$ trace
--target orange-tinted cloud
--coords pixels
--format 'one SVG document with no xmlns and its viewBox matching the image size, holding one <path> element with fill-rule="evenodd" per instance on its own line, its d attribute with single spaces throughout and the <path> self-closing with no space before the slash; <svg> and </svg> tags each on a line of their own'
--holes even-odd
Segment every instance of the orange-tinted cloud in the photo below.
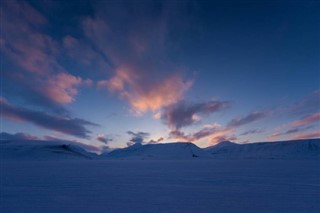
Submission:
<svg viewBox="0 0 320 213">
<path fill-rule="evenodd" d="M 291 140 L 307 139 L 316 138 L 320 138 L 320 131 L 318 130 L 313 131 L 304 133 L 300 133 L 300 134 L 296 135 L 290 139 L 293 139 Z"/>
<path fill-rule="evenodd" d="M 155 112 L 163 107 L 177 102 L 181 100 L 185 91 L 189 89 L 192 83 L 191 81 L 185 81 L 178 75 L 172 75 L 156 81 L 149 79 L 149 76 L 144 76 L 142 71 L 139 73 L 128 67 L 123 67 L 116 70 L 116 74 L 110 80 L 106 80 L 98 82 L 98 87 L 107 87 L 109 91 L 116 93 L 122 98 L 128 101 L 131 106 L 133 111 L 137 114 L 141 114 L 150 111 Z"/>
<path fill-rule="evenodd" d="M 319 122 L 320 120 L 320 113 L 314 113 L 314 114 L 307 116 L 300 120 L 296 120 L 296 121 L 290 123 L 289 125 L 294 127 L 298 127 L 313 124 L 311 123 Z"/>
<path fill-rule="evenodd" d="M 74 99 L 78 92 L 77 87 L 80 86 L 83 81 L 80 77 L 76 77 L 72 75 L 65 73 L 59 73 L 48 80 L 44 86 L 43 90 L 47 97 L 56 102 L 62 104 L 71 103 Z"/>
<path fill-rule="evenodd" d="M 75 98 L 78 92 L 78 88 L 82 85 L 87 85 L 90 80 L 84 80 L 77 76 L 71 74 L 60 64 L 59 59 L 64 53 L 61 43 L 39 29 L 47 25 L 47 19 L 39 12 L 27 3 L 23 1 L 3 1 L 2 15 L 3 20 L 2 25 L 2 30 L 6 32 L 5 36 L 1 36 L 1 44 L 0 49 L 5 57 L 13 62 L 18 67 L 11 70 L 4 69 L 3 74 L 6 78 L 7 82 L 5 82 L 4 89 L 11 84 L 15 84 L 17 89 L 9 92 L 19 96 L 29 102 L 48 108 L 63 108 L 55 105 L 71 103 Z M 72 42 L 70 38 L 65 42 L 71 46 Z"/>
</svg>

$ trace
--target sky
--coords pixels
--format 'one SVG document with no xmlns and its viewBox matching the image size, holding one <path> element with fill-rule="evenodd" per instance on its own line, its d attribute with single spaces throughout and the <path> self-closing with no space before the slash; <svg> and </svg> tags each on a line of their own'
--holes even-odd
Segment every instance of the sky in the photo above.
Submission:
<svg viewBox="0 0 320 213">
<path fill-rule="evenodd" d="M 34 0 L 27 1 L 5 0 L 0 2 L 1 16 L 0 52 L 1 56 L 1 90 L 0 99 L 1 125 L 1 139 L 64 140 L 100 147 L 105 149 L 130 146 L 139 143 L 143 144 L 190 141 L 201 147 L 207 147 L 226 140 L 241 143 L 302 139 L 307 138 L 320 138 L 320 2 L 316 0 L 270 0 L 216 1 L 132 0 L 128 1 L 116 0 L 84 1 Z"/>
</svg>

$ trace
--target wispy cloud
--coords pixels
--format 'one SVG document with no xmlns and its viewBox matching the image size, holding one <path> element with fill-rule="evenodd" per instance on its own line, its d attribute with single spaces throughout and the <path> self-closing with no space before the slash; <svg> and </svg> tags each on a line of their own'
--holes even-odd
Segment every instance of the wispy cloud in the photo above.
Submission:
<svg viewBox="0 0 320 213">
<path fill-rule="evenodd" d="M 251 123 L 264 118 L 268 116 L 269 113 L 265 111 L 255 111 L 257 112 L 253 112 L 245 116 L 236 118 L 231 120 L 228 124 L 228 127 L 237 127 Z"/>
<path fill-rule="evenodd" d="M 316 130 L 314 131 L 306 132 L 298 134 L 291 138 L 293 140 L 305 139 L 316 138 L 320 138 L 320 131 Z"/>
<path fill-rule="evenodd" d="M 265 132 L 263 130 L 259 129 L 253 129 L 246 131 L 240 134 L 240 136 L 244 136 L 247 135 L 260 133 Z"/>
<path fill-rule="evenodd" d="M 302 129 L 296 128 L 292 128 L 294 129 L 290 129 L 284 132 L 280 132 L 274 133 L 267 138 L 272 139 L 274 139 L 280 136 L 288 135 L 291 134 L 296 133 L 302 131 Z"/>
<path fill-rule="evenodd" d="M 300 135 L 304 135 L 305 138 L 306 133 L 302 133 L 309 129 L 313 128 L 320 125 L 313 125 L 315 124 L 319 124 L 320 118 L 320 113 L 316 112 L 318 113 L 316 113 L 309 115 L 306 116 L 302 118 L 283 125 L 278 128 L 277 129 L 278 132 L 274 133 L 269 136 L 269 139 L 274 139 L 280 136 L 290 135 L 291 134 L 301 132 L 297 137 Z"/>
<path fill-rule="evenodd" d="M 208 115 L 212 113 L 220 111 L 229 107 L 230 103 L 226 101 L 210 101 L 198 103 L 188 103 L 184 101 L 165 107 L 162 112 L 161 117 L 164 123 L 168 125 L 171 129 L 179 129 L 183 127 L 191 125 L 202 115 Z"/>
<path fill-rule="evenodd" d="M 289 108 L 290 113 L 297 114 L 301 115 L 312 114 L 319 112 L 320 104 L 320 90 L 317 90 L 300 101 L 297 102 L 290 107 Z"/>
<path fill-rule="evenodd" d="M 299 127 L 312 124 L 320 121 L 320 113 L 318 112 L 316 113 L 315 113 L 311 115 L 309 115 L 299 120 L 294 121 L 289 124 L 289 126 L 295 127 Z"/>
<path fill-rule="evenodd" d="M 75 136 L 83 138 L 89 138 L 90 131 L 85 126 L 98 126 L 98 125 L 88 121 L 82 119 L 63 116 L 52 115 L 45 112 L 32 110 L 22 107 L 18 107 L 11 104 L 4 99 L 2 97 L 0 100 L 0 106 L 1 114 L 4 118 L 11 119 L 22 122 L 29 122 L 41 127 L 59 132 L 66 134 Z"/>
</svg>

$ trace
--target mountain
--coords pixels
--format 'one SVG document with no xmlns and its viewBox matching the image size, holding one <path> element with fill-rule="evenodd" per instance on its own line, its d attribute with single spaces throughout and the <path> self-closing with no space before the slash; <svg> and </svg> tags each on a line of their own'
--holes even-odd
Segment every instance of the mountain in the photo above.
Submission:
<svg viewBox="0 0 320 213">
<path fill-rule="evenodd" d="M 0 159 L 27 160 L 57 160 L 80 159 L 210 159 L 273 159 L 320 159 L 320 139 L 309 139 L 305 140 L 286 141 L 272 142 L 264 142 L 245 144 L 237 144 L 229 141 L 225 141 L 213 146 L 202 149 L 192 143 L 184 142 L 167 143 L 163 144 L 151 144 L 143 145 L 138 143 L 129 147 L 118 149 L 108 153 L 99 156 L 95 154 L 88 152 L 79 145 L 68 141 L 52 141 L 8 140 L 0 140 Z"/>
<path fill-rule="evenodd" d="M 205 149 L 212 157 L 217 158 L 230 158 L 228 159 L 237 158 L 253 158 L 257 159 L 262 158 L 292 159 L 294 158 L 303 159 L 320 159 L 320 139 L 308 139 L 304 140 L 283 141 L 273 142 L 264 142 L 245 144 L 237 144 L 230 142 L 223 142 Z"/>
<path fill-rule="evenodd" d="M 27 140 L 0 140 L 0 159 L 29 160 L 52 160 L 52 159 L 56 160 L 77 159 L 91 159 L 96 157 L 96 155 L 88 152 L 79 146 L 65 142 L 61 141 L 49 141 Z"/>
<path fill-rule="evenodd" d="M 133 159 L 183 159 L 204 158 L 208 158 L 211 156 L 206 151 L 198 147 L 194 143 L 180 142 L 174 142 L 176 143 L 156 144 L 149 144 L 145 145 L 137 144 L 126 148 L 120 149 L 115 150 L 103 156 L 109 158 Z"/>
</svg>

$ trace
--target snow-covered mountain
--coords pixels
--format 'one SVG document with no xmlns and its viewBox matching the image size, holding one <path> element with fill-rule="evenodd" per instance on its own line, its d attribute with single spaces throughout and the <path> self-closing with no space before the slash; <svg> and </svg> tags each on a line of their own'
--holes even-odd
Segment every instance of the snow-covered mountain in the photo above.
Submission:
<svg viewBox="0 0 320 213">
<path fill-rule="evenodd" d="M 215 158 L 258 158 L 270 158 L 291 159 L 295 158 L 304 159 L 320 159 L 320 139 L 308 139 L 306 140 L 283 141 L 275 142 L 264 142 L 245 144 L 238 144 L 227 141 L 226 142 L 222 142 L 214 146 L 209 147 L 204 149 L 209 153 Z"/>
<path fill-rule="evenodd" d="M 202 149 L 192 143 L 184 142 L 167 143 L 163 144 L 146 144 L 148 145 L 137 144 L 122 149 L 118 149 L 108 153 L 99 156 L 95 154 L 88 152 L 80 146 L 76 144 L 60 141 L 24 141 L 20 140 L 12 141 L 0 141 L 0 159 L 31 160 L 54 160 L 77 159 L 173 159 L 218 159 L 237 159 L 241 158 L 246 159 L 250 158 L 255 159 L 320 159 L 320 139 L 308 139 L 306 140 L 272 142 L 265 142 L 245 144 L 237 144 L 229 141 L 225 141 L 213 146 Z"/>
<path fill-rule="evenodd" d="M 204 158 L 208 158 L 211 156 L 206 151 L 200 148 L 192 143 L 182 142 L 174 142 L 176 143 L 156 144 L 149 144 L 145 145 L 137 144 L 126 148 L 120 149 L 115 150 L 103 156 L 107 158 L 122 158 L 126 159 L 128 158 L 133 159 L 131 158 L 140 159 L 181 159 Z"/>
<path fill-rule="evenodd" d="M 1 159 L 30 160 L 52 160 L 52 159 L 56 160 L 77 159 L 91 159 L 96 157 L 96 155 L 88 152 L 79 146 L 75 145 L 76 144 L 65 143 L 61 141 L 42 141 L 34 140 L 36 141 L 27 140 L 29 141 L 17 140 L 12 141 L 10 140 L 0 140 L 0 157 Z"/>
</svg>

